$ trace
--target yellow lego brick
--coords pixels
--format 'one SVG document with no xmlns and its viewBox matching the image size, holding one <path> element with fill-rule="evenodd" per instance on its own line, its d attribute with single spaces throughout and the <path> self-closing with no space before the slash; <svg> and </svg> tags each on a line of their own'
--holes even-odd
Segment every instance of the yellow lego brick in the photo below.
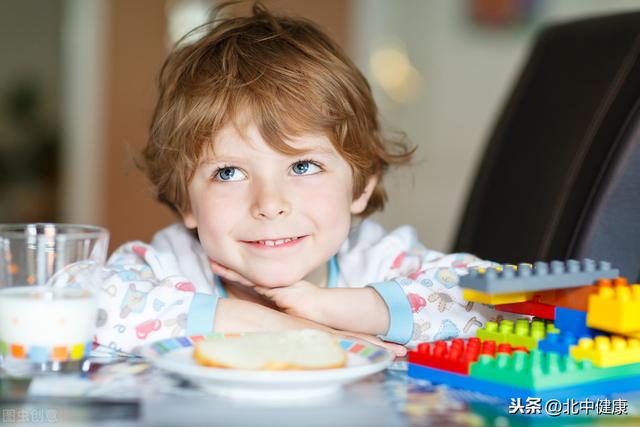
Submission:
<svg viewBox="0 0 640 427">
<path fill-rule="evenodd" d="M 640 333 L 640 285 L 636 284 L 628 286 L 613 286 L 615 287 L 604 286 L 600 287 L 597 294 L 590 295 L 588 300 L 587 325 L 590 327 L 624 335 L 636 335 Z"/>
<path fill-rule="evenodd" d="M 533 293 L 525 292 L 521 292 L 498 294 L 487 294 L 483 292 L 470 289 L 463 289 L 463 296 L 465 300 L 475 302 L 494 305 L 503 304 L 522 302 L 527 301 L 533 298 Z"/>
<path fill-rule="evenodd" d="M 598 336 L 593 339 L 587 338 L 580 339 L 578 345 L 574 346 L 570 349 L 570 353 L 577 361 L 590 360 L 595 366 L 602 367 L 609 367 L 636 363 L 640 363 L 640 341 L 636 338 L 629 338 L 618 336 L 606 337 L 608 336 Z"/>
</svg>

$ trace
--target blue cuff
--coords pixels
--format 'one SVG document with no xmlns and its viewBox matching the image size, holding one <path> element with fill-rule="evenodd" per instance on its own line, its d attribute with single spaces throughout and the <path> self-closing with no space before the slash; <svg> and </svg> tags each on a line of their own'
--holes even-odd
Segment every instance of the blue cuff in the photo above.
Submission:
<svg viewBox="0 0 640 427">
<path fill-rule="evenodd" d="M 213 326 L 217 304 L 219 298 L 217 295 L 213 295 L 200 293 L 195 293 L 187 316 L 186 336 L 210 334 L 213 330 Z"/>
<path fill-rule="evenodd" d="M 366 286 L 375 289 L 384 301 L 388 308 L 389 314 L 389 328 L 385 336 L 380 336 L 381 340 L 404 344 L 409 342 L 413 334 L 413 315 L 411 307 L 406 295 L 399 284 L 394 281 L 388 281 L 371 284 Z"/>
</svg>

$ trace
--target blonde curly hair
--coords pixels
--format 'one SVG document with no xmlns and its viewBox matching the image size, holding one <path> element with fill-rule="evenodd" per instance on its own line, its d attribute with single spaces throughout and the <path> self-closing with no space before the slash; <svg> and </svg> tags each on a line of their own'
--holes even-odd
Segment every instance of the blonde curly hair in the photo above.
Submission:
<svg viewBox="0 0 640 427">
<path fill-rule="evenodd" d="M 159 98 L 153 115 L 148 142 L 138 162 L 152 183 L 157 198 L 178 213 L 190 212 L 188 185 L 205 151 L 213 149 L 216 133 L 230 122 L 236 124 L 240 116 L 248 114 L 263 138 L 273 149 L 286 154 L 298 154 L 303 152 L 285 141 L 305 133 L 321 133 L 327 135 L 333 145 L 351 167 L 353 175 L 353 198 L 361 196 L 369 177 L 374 175 L 380 177 L 361 218 L 383 208 L 386 198 L 382 177 L 389 166 L 408 162 L 416 148 L 409 149 L 403 141 L 386 140 L 381 133 L 376 105 L 366 79 L 338 45 L 306 19 L 275 15 L 256 2 L 249 17 L 218 18 L 196 30 L 206 33 L 193 44 L 179 43 L 165 61 L 159 77 Z"/>
</svg>

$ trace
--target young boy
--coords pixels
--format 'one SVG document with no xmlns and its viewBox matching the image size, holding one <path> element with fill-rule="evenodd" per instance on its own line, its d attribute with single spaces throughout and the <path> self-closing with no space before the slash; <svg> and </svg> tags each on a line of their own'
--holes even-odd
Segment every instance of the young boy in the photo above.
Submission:
<svg viewBox="0 0 640 427">
<path fill-rule="evenodd" d="M 258 4 L 252 16 L 217 20 L 199 41 L 176 49 L 166 60 L 160 76 L 160 93 L 142 163 L 159 199 L 178 213 L 182 221 L 159 232 L 150 245 L 132 241 L 114 252 L 108 264 L 111 272 L 102 289 L 97 338 L 100 343 L 125 350 L 151 341 L 180 335 L 319 327 L 355 334 L 375 342 L 386 341 L 410 346 L 422 341 L 470 336 L 488 319 L 497 315 L 490 306 L 464 302 L 457 278 L 470 266 L 484 264 L 469 254 L 446 255 L 426 249 L 417 241 L 415 231 L 407 225 L 387 234 L 377 223 L 363 218 L 383 208 L 386 197 L 382 180 L 388 166 L 408 162 L 413 151 L 382 138 L 375 104 L 366 80 L 340 48 L 312 24 L 304 20 L 275 16 Z M 389 343 L 388 347 L 402 355 L 405 348 Z"/>
</svg>

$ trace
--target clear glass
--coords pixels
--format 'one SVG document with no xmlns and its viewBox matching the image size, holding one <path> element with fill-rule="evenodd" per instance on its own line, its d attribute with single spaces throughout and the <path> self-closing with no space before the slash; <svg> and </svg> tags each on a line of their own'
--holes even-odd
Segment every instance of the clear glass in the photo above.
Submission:
<svg viewBox="0 0 640 427">
<path fill-rule="evenodd" d="M 83 364 L 90 351 L 97 315 L 97 290 L 100 284 L 102 268 L 107 256 L 109 235 L 106 229 L 87 225 L 40 223 L 27 224 L 0 224 L 0 366 L 2 374 L 13 376 L 30 376 L 42 372 L 75 372 L 82 370 Z"/>
</svg>

